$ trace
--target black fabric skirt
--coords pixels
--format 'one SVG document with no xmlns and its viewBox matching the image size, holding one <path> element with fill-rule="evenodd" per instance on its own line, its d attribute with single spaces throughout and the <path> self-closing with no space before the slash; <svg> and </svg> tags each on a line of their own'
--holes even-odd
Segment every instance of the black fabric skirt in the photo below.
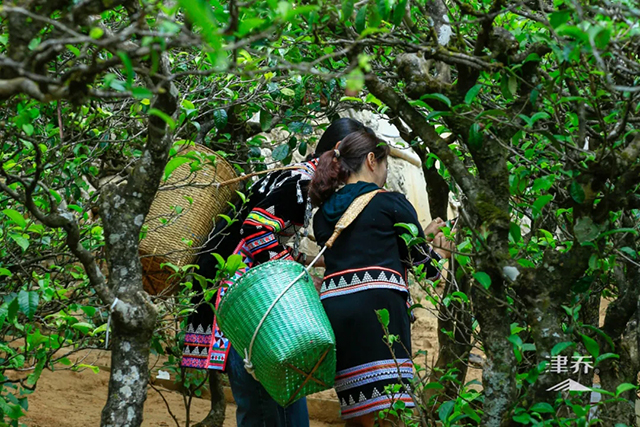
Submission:
<svg viewBox="0 0 640 427">
<path fill-rule="evenodd" d="M 389 289 L 368 289 L 362 291 L 325 298 L 322 302 L 336 336 L 337 366 L 335 386 L 341 405 L 341 411 L 343 419 L 353 418 L 391 407 L 395 401 L 402 400 L 407 407 L 413 407 L 414 403 L 405 387 L 392 387 L 403 383 L 408 386 L 409 380 L 413 378 L 413 365 L 411 361 L 411 339 L 410 318 L 407 312 L 407 293 Z M 376 314 L 376 310 L 386 309 L 389 313 L 389 333 L 399 337 L 399 342 L 392 344 L 393 353 L 385 342 L 383 329 Z"/>
</svg>

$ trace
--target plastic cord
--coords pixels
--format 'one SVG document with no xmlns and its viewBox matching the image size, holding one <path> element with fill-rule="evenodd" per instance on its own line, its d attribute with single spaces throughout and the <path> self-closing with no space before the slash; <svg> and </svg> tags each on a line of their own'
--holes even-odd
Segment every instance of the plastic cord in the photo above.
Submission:
<svg viewBox="0 0 640 427">
<path fill-rule="evenodd" d="M 105 349 L 108 349 L 109 338 L 110 328 L 111 318 L 111 314 L 117 303 L 118 303 L 119 299 L 116 297 L 111 306 L 109 310 L 109 314 L 108 319 L 106 331 L 105 345 Z"/>
</svg>

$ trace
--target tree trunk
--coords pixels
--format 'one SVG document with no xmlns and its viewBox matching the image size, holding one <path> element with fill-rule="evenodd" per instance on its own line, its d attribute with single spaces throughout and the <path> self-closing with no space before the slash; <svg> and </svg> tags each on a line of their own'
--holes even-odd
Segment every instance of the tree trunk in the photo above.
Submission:
<svg viewBox="0 0 640 427">
<path fill-rule="evenodd" d="M 156 116 L 150 116 L 148 123 L 148 138 L 140 158 L 127 180 L 126 184 L 108 187 L 103 190 L 100 206 L 100 211 L 104 226 L 106 257 L 109 267 L 109 280 L 108 287 L 114 297 L 111 307 L 111 313 L 113 329 L 112 368 L 107 402 L 102 413 L 102 427 L 137 427 L 141 425 L 144 403 L 146 399 L 149 376 L 148 369 L 149 345 L 154 329 L 157 311 L 143 290 L 142 279 L 143 274 L 138 252 L 140 231 L 160 183 L 173 139 L 167 131 L 168 127 L 164 120 Z M 177 88 L 156 76 L 154 83 L 163 85 L 163 90 L 151 106 L 170 117 L 175 113 L 177 106 Z M 169 75 L 168 62 L 163 54 L 160 61 L 162 73 Z"/>
<path fill-rule="evenodd" d="M 109 384 L 109 391 L 107 403 L 102 411 L 101 425 L 105 427 L 109 426 L 118 427 L 138 426 L 142 423 L 144 403 L 147 397 L 149 346 L 155 321 L 155 311 L 146 311 L 146 325 L 136 333 L 114 333 L 114 339 L 112 345 L 111 374 Z M 114 330 L 122 330 L 125 326 L 119 321 L 114 323 Z"/>
<path fill-rule="evenodd" d="M 474 307 L 480 327 L 480 334 L 486 355 L 486 359 L 483 369 L 483 385 L 485 396 L 483 408 L 484 412 L 481 425 L 485 427 L 506 427 L 511 425 L 510 408 L 515 398 L 515 359 L 512 345 L 507 339 L 510 334 L 510 323 L 506 304 L 496 301 L 491 295 L 487 295 L 475 287 L 472 291 Z M 500 284 L 492 274 L 492 286 Z M 499 294 L 494 290 L 494 295 L 501 299 Z"/>
</svg>

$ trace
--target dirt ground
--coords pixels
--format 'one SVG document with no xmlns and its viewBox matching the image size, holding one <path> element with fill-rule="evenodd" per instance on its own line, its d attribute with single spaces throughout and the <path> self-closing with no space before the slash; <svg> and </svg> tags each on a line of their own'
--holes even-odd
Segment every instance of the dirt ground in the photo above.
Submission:
<svg viewBox="0 0 640 427">
<path fill-rule="evenodd" d="M 36 391 L 29 399 L 29 409 L 26 424 L 32 427 L 83 427 L 99 425 L 100 413 L 106 400 L 109 377 L 109 352 L 93 352 L 84 363 L 102 367 L 98 374 L 88 369 L 81 372 L 74 372 L 66 370 L 53 372 L 45 371 L 40 380 Z M 167 403 L 163 399 L 157 391 L 149 387 L 147 400 L 145 407 L 143 426 L 150 427 L 163 426 L 177 426 L 166 407 L 168 406 L 177 419 L 180 427 L 185 425 L 185 412 L 181 393 L 159 387 Z M 417 320 L 412 327 L 413 351 L 420 349 L 428 352 L 427 357 L 429 366 L 437 353 L 437 320 L 434 315 L 425 310 L 416 310 Z M 337 398 L 333 390 L 329 390 L 311 397 L 309 405 L 312 419 L 311 427 L 320 427 L 335 426 L 339 419 Z M 191 417 L 192 424 L 201 420 L 208 413 L 209 401 L 204 399 L 193 399 Z M 225 427 L 235 427 L 235 406 L 230 403 L 227 407 L 227 416 Z M 471 369 L 466 380 L 480 379 L 481 370 Z M 419 291 L 413 290 L 414 297 L 419 297 Z M 422 358 L 418 363 L 425 363 Z"/>
<path fill-rule="evenodd" d="M 109 377 L 109 353 L 105 351 L 92 352 L 85 362 L 102 367 L 97 374 L 88 369 L 81 372 L 64 371 L 44 372 L 38 384 L 37 390 L 29 399 L 29 409 L 26 425 L 33 427 L 83 427 L 99 425 L 100 413 L 106 399 Z M 185 426 L 185 413 L 182 396 L 177 392 L 160 387 L 166 403 L 158 392 L 150 387 L 145 407 L 143 427 L 168 427 L 177 425 L 170 415 L 168 407 L 178 420 L 178 427 Z M 426 310 L 421 309 L 416 311 L 417 319 L 412 328 L 413 351 L 422 350 L 427 351 L 427 364 L 431 365 L 437 353 L 438 346 L 437 333 L 437 320 L 433 314 Z M 310 397 L 309 408 L 312 418 L 311 427 L 336 426 L 339 420 L 339 407 L 334 390 L 329 390 Z M 191 414 L 192 424 L 204 418 L 208 411 L 209 401 L 205 399 L 193 399 Z M 225 427 L 235 427 L 235 406 L 228 403 Z M 481 382 L 481 369 L 470 369 L 466 378 L 467 382 L 475 379 Z M 607 304 L 605 300 L 601 307 L 601 319 L 603 319 Z M 412 290 L 414 297 L 420 299 L 420 291 Z M 425 363 L 423 358 L 417 363 Z M 474 353 L 481 355 L 476 349 Z"/>
</svg>

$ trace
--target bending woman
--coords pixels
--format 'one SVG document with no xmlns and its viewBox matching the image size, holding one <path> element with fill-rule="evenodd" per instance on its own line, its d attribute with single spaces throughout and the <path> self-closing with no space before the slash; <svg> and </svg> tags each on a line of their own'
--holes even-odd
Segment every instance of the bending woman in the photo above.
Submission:
<svg viewBox="0 0 640 427">
<path fill-rule="evenodd" d="M 411 359 L 410 301 L 406 271 L 413 265 L 426 264 L 429 277 L 436 278 L 440 273 L 431 261 L 450 256 L 448 243 L 438 228 L 443 225 L 438 219 L 427 227 L 427 234 L 434 234 L 433 244 L 441 249 L 433 249 L 426 244 L 409 250 L 400 236 L 408 231 L 397 223 L 410 223 L 416 225 L 424 238 L 415 210 L 403 194 L 392 192 L 380 191 L 369 203 L 355 220 L 340 236 L 333 246 L 324 253 L 326 270 L 320 296 L 335 333 L 337 356 L 337 370 L 335 386 L 341 405 L 341 413 L 348 426 L 374 426 L 377 412 L 390 407 L 397 400 L 403 401 L 408 408 L 415 405 L 406 388 L 393 395 L 385 394 L 385 387 L 400 383 L 399 372 L 405 386 L 413 376 L 413 367 Z M 366 132 L 356 132 L 347 136 L 332 149 L 322 155 L 310 185 L 309 194 L 313 204 L 321 207 L 314 217 L 314 234 L 322 247 L 330 237 L 338 220 L 355 198 L 363 194 L 381 189 L 386 182 L 389 147 L 375 136 Z M 375 313 L 382 309 L 388 310 L 390 317 L 388 329 L 390 334 L 399 335 L 401 343 L 395 343 L 392 347 L 396 360 L 383 340 L 383 329 Z"/>
</svg>

